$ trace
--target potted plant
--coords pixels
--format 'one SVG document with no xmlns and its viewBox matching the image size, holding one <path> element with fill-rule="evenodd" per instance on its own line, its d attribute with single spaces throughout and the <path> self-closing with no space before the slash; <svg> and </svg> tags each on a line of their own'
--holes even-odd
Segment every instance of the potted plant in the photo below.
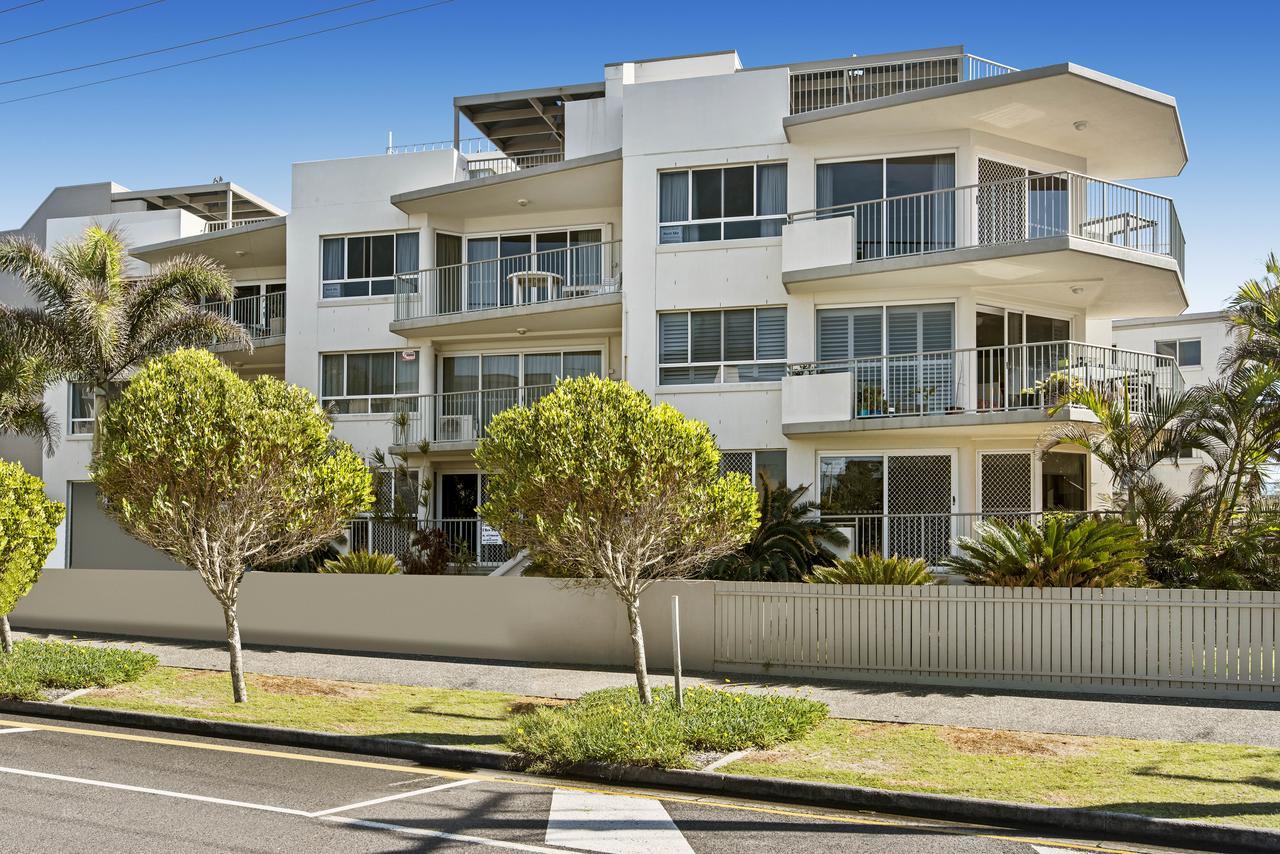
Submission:
<svg viewBox="0 0 1280 854">
<path fill-rule="evenodd" d="M 874 416 L 886 414 L 889 410 L 888 404 L 883 395 L 882 389 L 879 385 L 871 383 L 864 383 L 859 386 L 856 401 L 858 416 L 863 417 Z"/>
</svg>

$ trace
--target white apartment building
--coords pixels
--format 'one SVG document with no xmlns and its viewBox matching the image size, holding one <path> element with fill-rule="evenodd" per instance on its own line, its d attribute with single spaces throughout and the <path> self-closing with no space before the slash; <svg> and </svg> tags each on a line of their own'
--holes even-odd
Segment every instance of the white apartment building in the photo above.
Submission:
<svg viewBox="0 0 1280 854">
<path fill-rule="evenodd" d="M 1061 383 L 1126 384 L 1139 404 L 1181 388 L 1184 368 L 1149 342 L 1122 340 L 1118 317 L 1171 315 L 1184 311 L 1183 238 L 1172 200 L 1117 182 L 1179 174 L 1188 158 L 1174 98 L 1070 63 L 1020 70 L 966 54 L 960 47 L 746 69 L 735 51 L 606 65 L 603 81 L 456 98 L 454 139 L 363 157 L 295 164 L 288 215 L 232 185 L 216 184 L 229 206 L 190 210 L 192 188 L 110 193 L 111 207 L 46 218 L 44 239 L 67 237 L 91 219 L 128 225 L 133 257 L 143 266 L 185 251 L 208 254 L 226 264 L 238 284 L 234 312 L 260 341 L 256 352 L 223 354 L 241 372 L 274 374 L 313 390 L 334 412 L 335 433 L 363 452 L 392 447 L 434 488 L 428 520 L 470 547 L 482 567 L 502 564 L 508 551 L 474 514 L 485 485 L 470 456 L 492 413 L 536 400 L 563 377 L 592 373 L 624 380 L 712 426 L 730 467 L 809 487 L 853 537 L 855 547 L 936 559 L 981 514 L 1093 508 L 1107 489 L 1107 475 L 1086 456 L 1063 450 L 1038 459 L 1033 451 Z M 73 499 L 57 562 L 75 566 L 139 565 L 139 556 L 108 540 L 84 479 L 83 401 L 63 390 L 49 398 L 72 432 L 42 469 L 52 496 Z M 393 534 L 373 524 L 353 528 L 352 544 L 392 549 Z M 459 139 L 462 117 L 484 136 Z M 1056 420 L 1088 417 L 1068 408 Z"/>
</svg>

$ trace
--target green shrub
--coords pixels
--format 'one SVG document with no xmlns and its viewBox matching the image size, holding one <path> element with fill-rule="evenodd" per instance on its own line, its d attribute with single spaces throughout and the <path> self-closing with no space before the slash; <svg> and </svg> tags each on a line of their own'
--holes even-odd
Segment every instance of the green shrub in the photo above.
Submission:
<svg viewBox="0 0 1280 854">
<path fill-rule="evenodd" d="M 732 692 L 697 686 L 685 690 L 684 710 L 676 709 L 673 688 L 657 688 L 652 706 L 641 705 L 635 688 L 617 688 L 591 692 L 568 706 L 540 709 L 514 717 L 505 736 L 508 748 L 532 759 L 535 770 L 557 770 L 582 761 L 660 767 L 689 767 L 691 751 L 729 752 L 750 748 L 766 748 L 801 737 L 826 718 L 828 711 L 826 704 L 802 698 Z"/>
<path fill-rule="evenodd" d="M 7 617 L 19 600 L 29 592 L 39 578 L 42 568 L 56 541 L 56 528 L 65 515 L 64 505 L 46 498 L 43 481 L 29 473 L 18 463 L 0 460 L 0 643 L 4 652 L 8 652 L 11 641 Z"/>
<path fill-rule="evenodd" d="M 0 699 L 37 699 L 44 688 L 71 690 L 95 687 L 106 687 L 136 680 L 158 664 L 158 660 L 154 655 L 136 650 L 79 645 L 55 641 L 24 640 L 15 644 L 13 654 L 0 658 Z"/>
<path fill-rule="evenodd" d="M 383 553 L 351 552 L 325 562 L 319 569 L 320 573 L 332 574 L 373 574 L 386 575 L 400 573 L 400 565 L 393 555 Z"/>
<path fill-rule="evenodd" d="M 1099 587 L 1142 586 L 1146 581 L 1143 562 L 1147 550 L 1140 529 L 1117 519 L 1078 515 L 1047 514 L 1041 526 L 1023 518 L 1013 525 L 1000 520 L 990 520 L 978 524 L 975 537 L 962 537 L 959 541 L 960 555 L 944 557 L 942 563 L 964 575 L 971 583 L 992 586 L 1069 587 Z"/>
<path fill-rule="evenodd" d="M 877 552 L 838 560 L 831 566 L 817 567 L 804 579 L 810 583 L 895 585 L 930 585 L 936 583 L 935 577 L 930 573 L 923 559 L 894 556 L 886 558 Z"/>
</svg>

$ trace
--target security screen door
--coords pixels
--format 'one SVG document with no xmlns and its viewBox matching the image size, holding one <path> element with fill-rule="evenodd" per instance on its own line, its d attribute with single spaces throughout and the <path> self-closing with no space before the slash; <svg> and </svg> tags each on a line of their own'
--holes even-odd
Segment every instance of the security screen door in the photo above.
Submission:
<svg viewBox="0 0 1280 854">
<path fill-rule="evenodd" d="M 932 564 L 948 553 L 952 539 L 953 455 L 946 451 L 937 452 L 842 455 L 824 455 L 820 461 L 820 493 L 824 514 L 832 517 L 831 522 L 851 530 L 851 550 L 855 553 L 876 553 L 923 558 Z"/>
</svg>

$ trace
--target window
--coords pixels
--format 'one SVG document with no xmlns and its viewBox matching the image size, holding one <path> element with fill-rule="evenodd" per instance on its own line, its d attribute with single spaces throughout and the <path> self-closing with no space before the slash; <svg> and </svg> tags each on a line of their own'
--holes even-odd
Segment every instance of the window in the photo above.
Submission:
<svg viewBox="0 0 1280 854">
<path fill-rule="evenodd" d="M 1201 367 L 1201 339 L 1195 338 L 1193 339 L 1163 340 L 1155 342 L 1155 351 L 1157 355 L 1173 357 L 1180 367 Z"/>
<path fill-rule="evenodd" d="M 930 155 L 818 164 L 816 168 L 816 205 L 819 218 L 855 215 L 856 243 L 859 260 L 919 253 L 955 248 L 955 194 L 932 192 L 955 187 L 955 156 L 951 154 Z"/>
<path fill-rule="evenodd" d="M 1044 510 L 1083 511 L 1087 509 L 1087 455 L 1078 453 L 1046 452 L 1041 458 L 1042 506 Z"/>
<path fill-rule="evenodd" d="M 561 379 L 601 374 L 602 356 L 599 351 L 574 351 L 570 352 L 555 352 L 446 356 L 441 359 L 441 388 L 444 393 L 470 392 L 517 388 L 521 386 L 551 388 Z"/>
<path fill-rule="evenodd" d="M 415 272 L 418 268 L 418 231 L 357 236 L 327 237 L 322 239 L 322 298 L 336 298 L 395 294 L 395 275 Z"/>
<path fill-rule="evenodd" d="M 472 237 L 465 240 L 465 264 L 451 270 L 439 270 L 441 291 L 439 303 L 445 311 L 474 310 L 514 305 L 560 298 L 566 291 L 601 283 L 604 272 L 603 229 L 596 228 Z M 535 271 L 545 274 L 540 276 L 518 275 Z"/>
<path fill-rule="evenodd" d="M 684 170 L 659 173 L 659 242 L 665 244 L 727 240 L 780 235 L 785 220 L 787 168 L 786 163 L 771 163 L 722 168 Z"/>
<path fill-rule="evenodd" d="M 766 484 L 771 487 L 786 486 L 786 450 L 725 450 L 721 451 L 720 468 L 721 475 L 736 472 L 748 475 L 757 485 Z"/>
<path fill-rule="evenodd" d="M 785 372 L 786 344 L 786 309 L 782 307 L 659 313 L 659 384 L 734 383 L 762 382 L 780 380 Z"/>
<path fill-rule="evenodd" d="M 94 388 L 92 384 L 80 382 L 69 383 L 70 399 L 68 425 L 68 433 L 72 435 L 93 434 L 95 425 L 95 401 Z M 125 382 L 108 383 L 107 396 L 109 400 L 117 398 L 123 390 Z"/>
<path fill-rule="evenodd" d="M 419 382 L 417 351 L 386 351 L 382 352 L 326 354 L 322 356 L 322 404 L 336 414 L 386 413 L 404 409 L 416 411 Z"/>
</svg>

